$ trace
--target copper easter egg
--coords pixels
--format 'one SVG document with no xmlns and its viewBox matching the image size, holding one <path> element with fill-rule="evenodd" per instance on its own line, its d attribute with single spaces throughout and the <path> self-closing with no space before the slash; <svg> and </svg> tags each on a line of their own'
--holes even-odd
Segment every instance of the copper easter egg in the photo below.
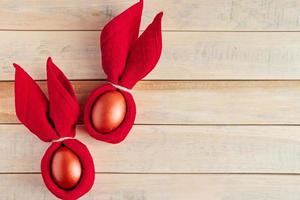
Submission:
<svg viewBox="0 0 300 200">
<path fill-rule="evenodd" d="M 74 153 L 68 148 L 63 146 L 64 147 L 61 147 L 54 153 L 51 164 L 51 170 L 52 176 L 54 180 L 57 185 L 64 189 L 70 189 L 76 186 L 77 184 L 80 180 L 82 172 L 82 167 L 79 159 L 78 156 Z"/>
<path fill-rule="evenodd" d="M 103 133 L 107 133 L 113 130 L 119 126 L 122 122 L 124 119 L 126 112 L 126 102 L 124 96 L 118 91 L 109 91 L 100 96 L 96 101 L 92 109 L 91 116 L 92 123 L 94 127 L 98 132 Z"/>
</svg>

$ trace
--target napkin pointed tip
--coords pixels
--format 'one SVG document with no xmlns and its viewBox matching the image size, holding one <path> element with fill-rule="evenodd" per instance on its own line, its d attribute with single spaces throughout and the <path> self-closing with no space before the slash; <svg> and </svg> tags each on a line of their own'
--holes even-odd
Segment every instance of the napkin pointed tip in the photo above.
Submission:
<svg viewBox="0 0 300 200">
<path fill-rule="evenodd" d="M 163 12 L 159 12 L 154 18 L 150 26 L 152 25 L 153 26 L 158 27 L 156 28 L 161 29 L 161 25 L 162 19 L 164 13 Z"/>
<path fill-rule="evenodd" d="M 16 70 L 21 68 L 18 64 L 14 63 L 13 62 L 13 66 Z"/>
<path fill-rule="evenodd" d="M 163 12 L 160 12 L 156 15 L 155 20 L 161 20 L 164 14 Z"/>
<path fill-rule="evenodd" d="M 53 62 L 51 57 L 48 57 L 47 62 L 48 64 Z"/>
<path fill-rule="evenodd" d="M 48 73 L 49 73 L 51 69 L 55 67 L 54 62 L 53 64 L 53 59 L 50 57 L 48 57 L 46 67 Z"/>
</svg>

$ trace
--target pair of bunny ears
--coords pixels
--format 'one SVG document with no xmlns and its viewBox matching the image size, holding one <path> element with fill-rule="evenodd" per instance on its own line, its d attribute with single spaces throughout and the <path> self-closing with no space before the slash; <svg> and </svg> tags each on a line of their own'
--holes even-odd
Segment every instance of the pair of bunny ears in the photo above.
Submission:
<svg viewBox="0 0 300 200">
<path fill-rule="evenodd" d="M 107 76 L 107 80 L 115 84 L 131 89 L 136 83 L 147 75 L 156 65 L 160 57 L 162 50 L 161 20 L 164 13 L 161 12 L 157 14 L 153 21 L 139 37 L 139 31 L 143 8 L 143 0 L 140 0 L 139 2 L 129 8 L 109 22 L 103 29 L 101 34 L 100 43 L 102 55 L 102 67 Z"/>
<path fill-rule="evenodd" d="M 16 113 L 19 119 L 28 129 L 42 140 L 46 142 L 50 142 L 57 139 L 65 137 L 75 137 L 75 126 L 80 115 L 80 108 L 74 92 L 73 88 L 68 80 L 65 76 L 53 62 L 51 58 L 48 58 L 47 63 L 47 83 L 49 100 L 35 81 L 18 65 L 14 64 L 16 70 L 15 75 L 15 105 Z"/>
</svg>

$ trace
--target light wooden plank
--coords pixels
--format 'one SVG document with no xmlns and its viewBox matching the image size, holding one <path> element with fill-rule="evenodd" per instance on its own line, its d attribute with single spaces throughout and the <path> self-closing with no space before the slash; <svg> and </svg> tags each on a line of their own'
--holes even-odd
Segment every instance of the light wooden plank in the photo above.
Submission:
<svg viewBox="0 0 300 200">
<path fill-rule="evenodd" d="M 126 140 L 118 145 L 113 145 L 101 142 L 94 139 L 87 134 L 82 126 L 78 127 L 77 132 L 77 138 L 88 146 L 93 157 L 97 172 L 146 173 L 300 173 L 300 159 L 299 161 L 300 147 L 299 126 L 186 126 L 136 125 Z M 42 142 L 21 125 L 0 125 L 0 171 L 2 173 L 27 172 L 40 172 L 40 161 L 49 144 Z"/>
<path fill-rule="evenodd" d="M 300 176 L 287 176 L 273 175 L 271 176 L 263 175 L 174 175 L 117 174 L 97 174 L 94 186 L 91 191 L 81 199 L 106 200 L 110 200 L 114 199 L 123 200 L 151 199 L 162 200 L 180 200 L 184 199 L 195 200 L 203 199 L 208 200 L 222 200 L 226 199 L 235 200 L 264 200 L 268 199 L 277 200 L 294 200 L 298 198 L 300 194 Z M 42 182 L 41 178 L 39 174 L 16 174 L 14 175 L 0 175 L 0 198 L 8 200 L 22 199 L 45 200 L 56 199 L 45 187 Z"/>
<path fill-rule="evenodd" d="M 259 0 L 255 1 L 251 0 L 214 0 L 213 2 L 205 0 L 189 0 L 189 2 L 182 0 L 177 0 L 175 4 L 173 0 L 153 0 L 149 1 L 145 1 L 145 8 L 143 22 L 143 28 L 150 22 L 155 14 L 161 10 L 165 11 L 164 30 L 261 30 L 265 31 L 274 30 L 300 30 L 299 16 L 300 10 L 300 2 L 296 0 Z M 13 1 L 5 0 L 0 2 L 0 29 L 25 30 L 39 29 L 40 30 L 96 30 L 102 28 L 107 21 L 137 1 L 138 0 L 122 0 L 118 1 L 104 0 L 91 0 L 87 1 L 79 0 L 69 0 L 65 1 L 53 0 L 46 0 L 38 2 L 30 0 Z"/>
<path fill-rule="evenodd" d="M 296 32 L 274 32 L 270 33 L 258 32 L 254 33 L 226 32 L 210 33 L 188 32 L 163 32 L 164 40 L 164 49 L 160 62 L 153 72 L 148 75 L 145 79 L 152 80 L 170 80 L 237 79 L 237 80 L 244 79 L 300 79 L 300 33 Z M 78 31 L 70 32 L 62 31 L 22 32 L 0 32 L 1 43 L 0 54 L 0 80 L 13 80 L 14 76 L 13 61 L 20 64 L 36 79 L 45 80 L 45 63 L 48 56 L 52 56 L 56 62 L 69 78 L 74 80 L 83 79 L 103 79 L 106 77 L 102 70 L 99 52 L 99 31 Z"/>
<path fill-rule="evenodd" d="M 137 106 L 137 114 L 136 123 L 141 124 L 300 124 L 300 81 L 145 81 L 138 84 L 133 91 Z M 0 123 L 18 123 L 14 109 L 14 87 L 13 82 L 0 82 L 1 91 L 0 96 L 1 107 L 0 108 Z M 78 94 L 78 98 L 81 104 L 83 104 L 90 92 L 102 84 L 104 82 L 94 81 L 75 81 L 73 83 Z M 42 82 L 42 87 L 45 88 L 45 82 Z"/>
</svg>

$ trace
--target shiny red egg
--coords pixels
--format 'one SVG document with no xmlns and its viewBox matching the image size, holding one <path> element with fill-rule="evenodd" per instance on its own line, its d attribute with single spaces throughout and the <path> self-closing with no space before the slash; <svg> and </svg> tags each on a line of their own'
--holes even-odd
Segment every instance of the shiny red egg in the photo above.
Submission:
<svg viewBox="0 0 300 200">
<path fill-rule="evenodd" d="M 118 91 L 109 91 L 100 96 L 96 101 L 92 109 L 91 116 L 91 120 L 94 127 L 98 132 L 103 133 L 107 133 L 113 130 L 119 126 L 122 122 L 123 121 L 126 114 L 126 102 L 124 96 Z"/>
<path fill-rule="evenodd" d="M 52 176 L 54 180 L 57 185 L 64 189 L 71 189 L 77 185 L 80 180 L 82 172 L 82 167 L 79 159 L 77 155 L 72 151 L 68 148 L 63 146 L 64 147 L 61 147 L 54 153 L 51 164 L 51 170 Z"/>
</svg>

